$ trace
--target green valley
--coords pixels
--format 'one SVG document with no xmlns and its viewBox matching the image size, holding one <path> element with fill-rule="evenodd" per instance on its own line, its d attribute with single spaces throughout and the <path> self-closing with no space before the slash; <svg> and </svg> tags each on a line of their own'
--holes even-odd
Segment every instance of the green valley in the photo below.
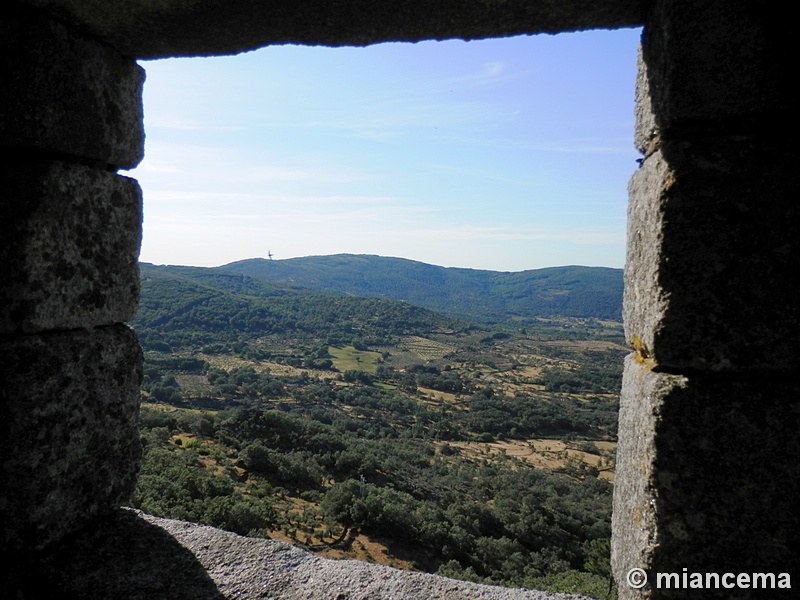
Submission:
<svg viewBox="0 0 800 600">
<path fill-rule="evenodd" d="M 134 324 L 146 355 L 141 422 L 145 459 L 131 504 L 153 514 L 202 522 L 241 533 L 290 541 L 327 556 L 351 557 L 480 581 L 609 597 L 608 550 L 618 399 L 624 343 L 620 323 L 595 317 L 526 316 L 525 322 L 500 326 L 501 315 L 478 324 L 400 301 L 319 292 L 216 269 L 142 265 L 142 303 Z"/>
</svg>

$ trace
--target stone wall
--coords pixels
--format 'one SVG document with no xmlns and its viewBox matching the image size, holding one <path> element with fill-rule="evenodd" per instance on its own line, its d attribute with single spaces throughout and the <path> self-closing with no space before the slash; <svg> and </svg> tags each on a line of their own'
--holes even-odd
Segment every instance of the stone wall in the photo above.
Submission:
<svg viewBox="0 0 800 600">
<path fill-rule="evenodd" d="M 382 41 L 480 37 L 645 25 L 638 78 L 635 141 L 644 158 L 631 180 L 624 317 L 632 353 L 625 363 L 614 519 L 613 564 L 623 599 L 695 596 L 698 590 L 630 589 L 624 582 L 629 568 L 649 571 L 782 571 L 798 564 L 796 532 L 800 516 L 792 500 L 799 495 L 800 474 L 791 453 L 800 431 L 800 406 L 796 389 L 798 309 L 792 294 L 798 287 L 797 149 L 789 130 L 796 108 L 788 24 L 771 5 L 750 0 L 554 0 L 328 1 L 133 0 L 121 3 L 86 0 L 15 0 L 0 8 L 0 149 L 0 233 L 0 418 L 4 461 L 0 500 L 4 546 L 20 553 L 59 549 L 60 541 L 111 513 L 132 488 L 139 454 L 135 423 L 142 358 L 133 333 L 124 325 L 135 313 L 138 291 L 137 258 L 141 232 L 141 195 L 136 182 L 115 172 L 138 164 L 143 151 L 141 91 L 144 75 L 136 59 L 233 53 L 273 43 L 364 44 Z"/>
<path fill-rule="evenodd" d="M 792 455 L 800 429 L 800 387 L 794 374 L 800 361 L 795 341 L 800 325 L 794 291 L 800 282 L 800 218 L 798 203 L 797 147 L 785 133 L 797 107 L 797 92 L 790 89 L 789 30 L 779 16 L 750 2 L 654 2 L 644 32 L 637 86 L 636 145 L 645 157 L 629 183 L 628 244 L 625 273 L 624 317 L 627 339 L 635 351 L 626 361 L 621 403 L 620 429 L 613 523 L 613 562 L 621 598 L 733 597 L 731 590 L 653 590 L 652 582 L 657 572 L 791 572 L 800 563 L 796 535 L 799 514 L 795 500 L 800 494 L 800 465 Z M 652 583 L 637 592 L 624 583 L 631 568 L 645 568 Z M 735 598 L 759 596 L 764 592 L 737 589 Z"/>
<path fill-rule="evenodd" d="M 3 546 L 21 550 L 39 549 L 114 509 L 131 492 L 140 453 L 136 423 L 142 357 L 134 333 L 123 324 L 134 316 L 138 298 L 138 256 L 141 232 L 141 193 L 136 181 L 115 174 L 116 168 L 131 168 L 143 155 L 141 92 L 144 70 L 118 52 L 30 9 L 6 6 L 0 26 L 0 145 L 4 151 L 0 172 L 0 230 L 3 242 L 0 246 L 0 447 L 3 457 L 0 509 L 3 515 Z"/>
</svg>

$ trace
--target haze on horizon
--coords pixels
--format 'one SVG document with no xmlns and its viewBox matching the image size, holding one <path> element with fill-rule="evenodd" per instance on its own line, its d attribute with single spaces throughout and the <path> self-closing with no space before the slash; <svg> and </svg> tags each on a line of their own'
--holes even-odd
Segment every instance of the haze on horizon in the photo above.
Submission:
<svg viewBox="0 0 800 600">
<path fill-rule="evenodd" d="M 144 194 L 144 233 L 141 260 L 149 263 L 212 266 L 273 254 L 275 259 L 345 253 L 400 257 L 436 265 L 507 271 L 567 265 L 621 267 L 624 261 L 627 184 L 639 158 L 632 141 L 635 65 L 640 29 L 519 37 L 469 42 L 386 43 L 364 48 L 275 46 L 233 57 L 165 60 L 142 63 L 147 73 L 144 96 L 146 139 L 145 160 L 130 174 L 139 180 Z"/>
</svg>

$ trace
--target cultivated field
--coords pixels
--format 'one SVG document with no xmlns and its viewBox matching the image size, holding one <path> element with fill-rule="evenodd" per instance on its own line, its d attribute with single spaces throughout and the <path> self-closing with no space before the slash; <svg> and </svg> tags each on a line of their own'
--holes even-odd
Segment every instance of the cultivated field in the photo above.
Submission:
<svg viewBox="0 0 800 600">
<path fill-rule="evenodd" d="M 330 346 L 328 352 L 333 358 L 334 367 L 341 372 L 352 370 L 361 371 L 372 374 L 376 374 L 378 361 L 381 359 L 381 354 L 377 352 L 356 350 L 353 346 L 347 346 L 341 348 Z"/>
<path fill-rule="evenodd" d="M 527 440 L 508 440 L 489 443 L 475 442 L 447 442 L 450 447 L 458 448 L 464 456 L 479 458 L 506 457 L 524 462 L 538 469 L 556 470 L 571 466 L 581 469 L 581 465 L 597 468 L 597 477 L 613 482 L 614 478 L 614 459 L 616 452 L 616 443 L 600 441 L 570 443 L 553 439 L 531 439 Z M 587 452 L 588 444 L 596 448 L 591 452 Z M 441 448 L 445 443 L 436 444 Z"/>
</svg>

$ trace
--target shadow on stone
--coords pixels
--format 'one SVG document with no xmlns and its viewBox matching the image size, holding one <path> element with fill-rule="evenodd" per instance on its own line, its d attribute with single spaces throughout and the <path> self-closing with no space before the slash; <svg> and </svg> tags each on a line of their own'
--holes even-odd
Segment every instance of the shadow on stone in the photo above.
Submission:
<svg viewBox="0 0 800 600">
<path fill-rule="evenodd" d="M 25 558 L 18 557 L 8 563 L 0 591 L 1 597 L 16 600 L 50 599 L 54 598 L 99 600 L 124 598 L 130 600 L 168 598 L 172 600 L 220 600 L 224 597 L 195 556 L 163 529 L 144 520 L 136 512 L 122 509 L 64 540 L 46 554 Z"/>
</svg>

